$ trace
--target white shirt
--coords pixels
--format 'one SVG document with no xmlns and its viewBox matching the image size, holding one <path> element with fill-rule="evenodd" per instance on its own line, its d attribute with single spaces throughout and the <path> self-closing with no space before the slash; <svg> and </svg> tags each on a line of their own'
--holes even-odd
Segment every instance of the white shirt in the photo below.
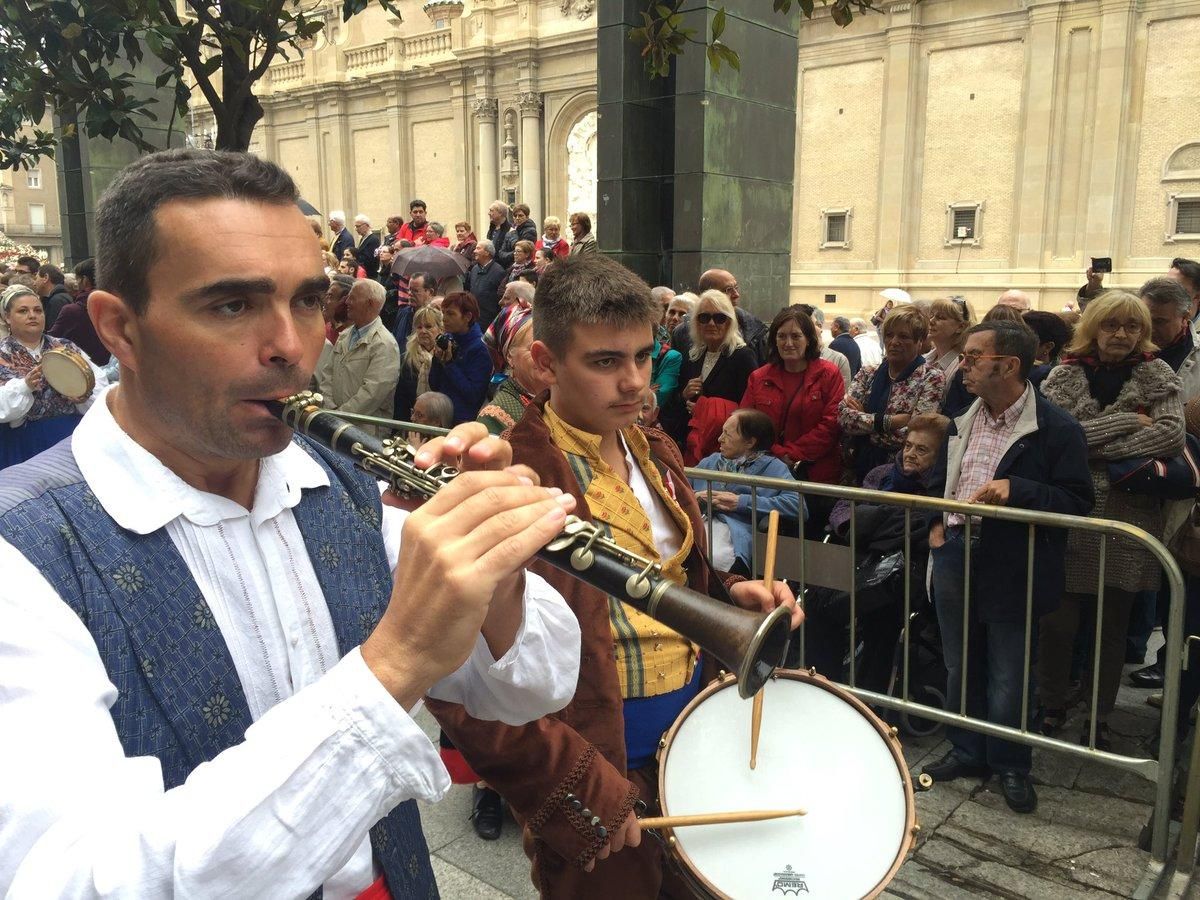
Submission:
<svg viewBox="0 0 1200 900">
<path fill-rule="evenodd" d="M 646 514 L 651 526 L 653 539 L 661 560 L 670 560 L 682 547 L 682 534 L 659 496 L 648 483 L 623 436 L 618 433 L 630 474 L 629 485 L 639 503 Z"/>
<path fill-rule="evenodd" d="M 27 383 L 25 377 L 11 379 L 0 386 L 0 422 L 15 428 L 23 425 L 35 402 L 35 395 Z M 79 350 L 93 371 L 95 382 L 94 391 L 82 402 L 74 406 L 81 415 L 88 410 L 96 398 L 102 394 L 109 384 L 109 379 L 105 370 L 96 366 L 84 352 Z M 45 341 L 36 349 L 25 348 L 35 360 L 40 360 Z"/>
<path fill-rule="evenodd" d="M 353 898 L 376 878 L 367 830 L 399 803 L 412 797 L 436 802 L 450 785 L 434 745 L 370 672 L 356 647 L 339 662 L 331 617 L 292 512 L 305 488 L 329 483 L 325 472 L 296 443 L 262 462 L 253 511 L 188 486 L 120 430 L 103 401 L 91 409 L 74 433 L 73 448 L 81 470 L 104 509 L 123 527 L 142 534 L 164 527 L 195 578 L 229 647 L 254 720 L 243 742 L 194 770 L 183 785 L 166 791 L 157 759 L 125 757 L 109 711 L 117 697 L 91 635 L 40 573 L 6 541 L 0 544 L 0 807 L 0 895 L 10 897 L 305 897 L 322 881 L 327 898 Z M 511 650 L 496 662 L 481 635 L 468 662 L 429 691 L 429 696 L 461 704 L 474 717 L 521 725 L 565 706 L 575 690 L 580 640 L 577 622 L 561 597 L 540 578 L 528 573 L 523 620 Z M 382 528 L 390 564 L 395 569 L 406 512 L 384 506 Z"/>
<path fill-rule="evenodd" d="M 879 341 L 874 334 L 864 333 L 854 337 L 855 342 L 859 345 L 862 366 L 878 365 L 882 363 L 882 351 Z"/>
</svg>

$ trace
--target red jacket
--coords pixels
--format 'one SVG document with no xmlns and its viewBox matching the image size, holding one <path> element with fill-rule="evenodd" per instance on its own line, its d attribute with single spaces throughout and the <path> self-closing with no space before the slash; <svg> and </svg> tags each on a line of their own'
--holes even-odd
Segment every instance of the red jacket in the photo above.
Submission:
<svg viewBox="0 0 1200 900">
<path fill-rule="evenodd" d="M 569 243 L 561 237 L 552 245 L 547 245 L 545 241 L 544 237 L 539 237 L 535 244 L 535 252 L 548 246 L 553 252 L 556 257 L 564 257 L 568 255 L 570 247 Z"/>
<path fill-rule="evenodd" d="M 786 396 L 781 367 L 774 364 L 763 366 L 751 373 L 740 406 L 760 410 L 770 417 L 776 427 L 777 441 L 771 451 L 777 456 L 788 456 L 794 461 L 806 460 L 811 463 L 808 473 L 809 480 L 827 483 L 837 483 L 841 475 L 840 430 L 837 420 L 838 406 L 845 394 L 845 385 L 837 367 L 823 358 L 809 361 L 800 388 L 790 397 Z"/>
</svg>

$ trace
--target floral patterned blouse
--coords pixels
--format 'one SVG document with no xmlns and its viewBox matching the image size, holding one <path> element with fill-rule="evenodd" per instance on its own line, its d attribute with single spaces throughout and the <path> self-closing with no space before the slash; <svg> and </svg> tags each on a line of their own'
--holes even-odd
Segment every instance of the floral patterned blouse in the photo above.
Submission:
<svg viewBox="0 0 1200 900">
<path fill-rule="evenodd" d="M 79 404 L 73 403 L 46 384 L 32 394 L 32 406 L 28 405 L 31 391 L 24 383 L 24 377 L 39 365 L 41 355 L 52 348 L 65 348 L 84 355 L 74 343 L 69 340 L 43 335 L 41 348 L 36 355 L 10 335 L 0 342 L 0 421 L 15 427 L 26 422 L 83 412 L 91 403 L 96 391 Z M 93 366 L 98 389 L 107 384 L 102 371 Z"/>
<path fill-rule="evenodd" d="M 940 406 L 945 385 L 945 376 L 936 364 L 925 363 L 917 367 L 908 378 L 893 384 L 885 409 L 885 415 L 937 413 Z M 897 449 L 903 445 L 904 429 L 880 435 L 874 432 L 875 414 L 868 412 L 858 412 L 847 405 L 843 399 L 838 411 L 838 421 L 844 433 L 851 435 L 869 435 L 872 442 L 889 449 Z M 847 395 L 865 406 L 870 394 L 871 382 L 879 366 L 862 366 L 854 378 Z"/>
</svg>

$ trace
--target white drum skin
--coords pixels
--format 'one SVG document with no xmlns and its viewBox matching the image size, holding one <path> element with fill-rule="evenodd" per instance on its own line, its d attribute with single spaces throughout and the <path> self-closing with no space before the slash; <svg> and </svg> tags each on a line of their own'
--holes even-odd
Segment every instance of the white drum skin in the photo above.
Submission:
<svg viewBox="0 0 1200 900">
<path fill-rule="evenodd" d="M 806 816 L 749 823 L 682 827 L 669 831 L 672 851 L 693 884 L 710 897 L 755 900 L 792 896 L 841 900 L 877 896 L 890 881 L 911 848 L 916 827 L 912 784 L 896 736 L 862 702 L 816 675 L 781 670 L 766 685 L 756 769 L 749 769 L 751 702 L 739 699 L 734 679 L 728 678 L 705 689 L 685 710 L 665 738 L 660 757 L 660 802 L 664 816 L 731 811 L 804 808 Z"/>
<path fill-rule="evenodd" d="M 48 350 L 42 355 L 41 364 L 44 378 L 51 388 L 68 399 L 83 398 L 90 394 L 95 387 L 95 377 L 86 359 L 80 354 L 61 347 Z"/>
</svg>

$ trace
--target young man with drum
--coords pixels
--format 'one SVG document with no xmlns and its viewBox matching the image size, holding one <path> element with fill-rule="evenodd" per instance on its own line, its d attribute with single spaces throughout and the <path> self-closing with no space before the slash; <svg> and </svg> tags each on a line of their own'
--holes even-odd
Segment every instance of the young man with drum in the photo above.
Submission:
<svg viewBox="0 0 1200 900">
<path fill-rule="evenodd" d="M 438 702 L 431 705 L 444 728 L 478 773 L 506 798 L 525 827 L 525 846 L 533 861 L 533 880 L 545 897 L 579 899 L 692 895 L 665 865 L 663 844 L 642 838 L 634 813 L 636 801 L 652 804 L 657 794 L 655 754 L 661 737 L 703 685 L 698 648 L 653 619 L 554 570 L 535 566 L 566 598 L 581 623 L 582 641 L 580 678 L 573 701 L 562 712 L 525 726 L 510 727 L 479 721 L 460 708 Z M 537 471 L 543 482 L 576 497 L 576 516 L 601 523 L 618 545 L 660 563 L 667 578 L 754 610 L 791 606 L 793 628 L 803 617 L 787 587 L 778 581 L 772 589 L 709 569 L 701 515 L 676 446 L 663 432 L 636 425 L 650 381 L 655 326 L 662 314 L 647 285 L 615 261 L 596 255 L 575 255 L 548 267 L 536 290 L 531 355 L 550 393 L 530 403 L 521 421 L 507 433 L 516 459 Z"/>
</svg>

